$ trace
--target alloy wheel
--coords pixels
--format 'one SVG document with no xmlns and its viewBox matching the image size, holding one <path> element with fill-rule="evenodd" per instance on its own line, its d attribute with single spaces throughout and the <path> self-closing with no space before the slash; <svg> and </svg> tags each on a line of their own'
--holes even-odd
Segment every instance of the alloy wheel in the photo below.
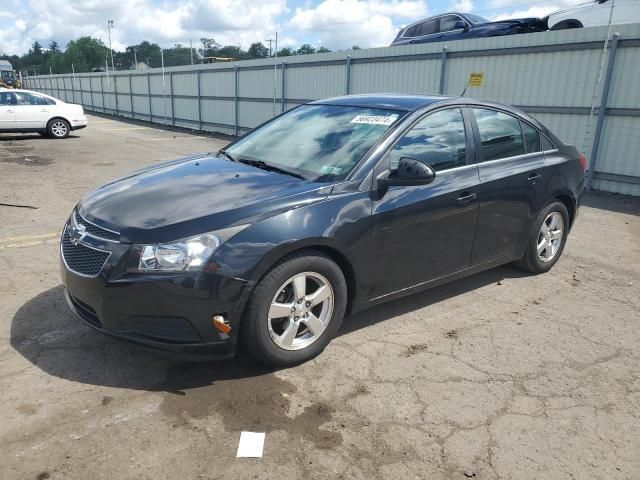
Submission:
<svg viewBox="0 0 640 480">
<path fill-rule="evenodd" d="M 548 262 L 554 259 L 558 252 L 562 244 L 563 236 L 564 221 L 562 215 L 558 212 L 554 211 L 547 216 L 542 224 L 538 235 L 537 244 L 537 250 L 538 258 L 543 262 Z"/>
<path fill-rule="evenodd" d="M 287 280 L 278 290 L 271 303 L 268 314 L 268 327 L 271 338 L 276 345 L 285 350 L 299 350 L 307 347 L 316 341 L 322 334 L 328 325 L 332 317 L 334 308 L 334 294 L 332 286 L 324 276 L 315 272 L 304 272 L 295 275 Z"/>
<path fill-rule="evenodd" d="M 57 121 L 52 124 L 51 129 L 52 133 L 57 137 L 64 137 L 67 133 L 68 129 L 66 124 L 61 121 Z"/>
</svg>

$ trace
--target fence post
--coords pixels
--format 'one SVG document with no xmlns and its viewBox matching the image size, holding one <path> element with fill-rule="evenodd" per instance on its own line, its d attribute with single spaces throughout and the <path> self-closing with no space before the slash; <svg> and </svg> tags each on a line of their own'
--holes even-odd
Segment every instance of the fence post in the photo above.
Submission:
<svg viewBox="0 0 640 480">
<path fill-rule="evenodd" d="M 443 95 L 444 93 L 445 78 L 446 72 L 447 52 L 448 48 L 447 46 L 442 46 L 441 66 L 440 71 L 439 94 Z"/>
<path fill-rule="evenodd" d="M 101 92 L 102 100 L 102 105 L 103 113 L 106 112 L 105 98 L 104 91 L 104 86 L 103 84 L 104 76 L 101 76 L 100 79 Z"/>
<path fill-rule="evenodd" d="M 118 116 L 119 114 L 118 98 L 117 83 L 117 77 L 114 72 L 113 79 L 114 87 L 113 87 L 115 102 L 115 115 Z"/>
<path fill-rule="evenodd" d="M 132 90 L 132 76 L 130 73 L 128 78 L 129 84 L 129 89 L 130 103 L 131 117 L 133 120 L 134 116 L 133 95 Z"/>
<path fill-rule="evenodd" d="M 89 90 L 91 101 L 91 110 L 94 111 L 95 111 L 94 101 L 93 92 L 93 77 L 91 76 L 89 76 Z"/>
<path fill-rule="evenodd" d="M 175 104 L 174 99 L 173 78 L 173 72 L 174 71 L 170 72 L 170 88 L 171 108 L 171 117 L 172 125 L 175 126 L 175 110 L 174 108 Z"/>
<path fill-rule="evenodd" d="M 201 94 L 201 70 L 197 70 L 196 75 L 197 73 L 197 93 L 198 115 L 198 127 L 199 131 L 202 131 L 202 117 Z"/>
<path fill-rule="evenodd" d="M 234 136 L 238 136 L 239 127 L 238 116 L 238 93 L 239 73 L 239 69 L 238 64 L 235 64 L 235 75 L 234 98 Z"/>
<path fill-rule="evenodd" d="M 150 74 L 148 71 L 147 76 L 148 97 L 149 117 L 149 121 L 153 123 L 152 106 L 152 98 L 151 91 L 150 78 Z"/>
<path fill-rule="evenodd" d="M 286 99 L 285 92 L 286 82 L 285 78 L 286 70 L 286 62 L 282 61 L 281 72 L 281 113 L 285 111 L 285 97 Z"/>
<path fill-rule="evenodd" d="M 590 192 L 597 163 L 598 153 L 606 111 L 608 98 L 614 65 L 617 46 L 620 34 L 616 32 L 613 35 L 609 53 L 609 57 L 601 99 L 600 105 L 598 109 L 598 115 L 591 154 L 591 157 L 587 174 L 586 185 L 586 190 Z"/>
<path fill-rule="evenodd" d="M 345 91 L 348 96 L 350 93 L 351 73 L 351 57 L 349 54 L 346 59 L 346 84 Z"/>
</svg>

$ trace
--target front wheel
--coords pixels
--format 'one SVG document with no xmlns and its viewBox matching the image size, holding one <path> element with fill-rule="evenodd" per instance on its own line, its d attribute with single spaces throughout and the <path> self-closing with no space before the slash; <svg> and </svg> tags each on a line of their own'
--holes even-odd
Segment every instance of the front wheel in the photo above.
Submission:
<svg viewBox="0 0 640 480">
<path fill-rule="evenodd" d="M 532 233 L 528 241 L 524 256 L 515 264 L 520 267 L 533 273 L 543 273 L 549 271 L 559 259 L 563 251 L 566 241 L 569 225 L 569 215 L 566 207 L 562 202 L 554 201 L 542 209 L 533 227 Z"/>
<path fill-rule="evenodd" d="M 47 134 L 52 138 L 60 139 L 65 138 L 70 134 L 71 129 L 69 123 L 63 119 L 57 118 L 50 121 L 47 125 Z"/>
<path fill-rule="evenodd" d="M 242 332 L 245 345 L 258 360 L 269 365 L 281 367 L 292 366 L 313 358 L 321 352 L 337 332 L 343 319 L 347 301 L 347 288 L 344 276 L 339 266 L 328 257 L 319 252 L 309 251 L 291 255 L 265 275 L 252 294 L 243 321 Z"/>
</svg>

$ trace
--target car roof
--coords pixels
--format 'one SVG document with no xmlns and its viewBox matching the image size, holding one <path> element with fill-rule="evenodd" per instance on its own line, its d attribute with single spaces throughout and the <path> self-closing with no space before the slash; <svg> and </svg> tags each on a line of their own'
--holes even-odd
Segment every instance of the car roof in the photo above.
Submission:
<svg viewBox="0 0 640 480">
<path fill-rule="evenodd" d="M 438 102 L 449 100 L 453 97 L 430 95 L 421 95 L 399 94 L 387 93 L 389 94 L 366 94 L 341 96 L 310 102 L 310 104 L 316 104 L 350 106 L 368 108 L 372 108 L 387 109 L 405 111 L 413 111 L 432 104 Z"/>
</svg>

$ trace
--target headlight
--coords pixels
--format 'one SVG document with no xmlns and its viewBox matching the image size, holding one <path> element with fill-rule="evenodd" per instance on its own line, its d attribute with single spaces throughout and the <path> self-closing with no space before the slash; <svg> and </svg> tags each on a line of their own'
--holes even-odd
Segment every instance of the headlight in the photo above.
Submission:
<svg viewBox="0 0 640 480">
<path fill-rule="evenodd" d="M 208 259 L 219 246 L 234 235 L 250 225 L 241 225 L 210 233 L 206 233 L 175 242 L 150 245 L 138 245 L 137 248 L 140 252 L 138 270 L 143 272 L 196 271 L 201 271 Z"/>
</svg>

